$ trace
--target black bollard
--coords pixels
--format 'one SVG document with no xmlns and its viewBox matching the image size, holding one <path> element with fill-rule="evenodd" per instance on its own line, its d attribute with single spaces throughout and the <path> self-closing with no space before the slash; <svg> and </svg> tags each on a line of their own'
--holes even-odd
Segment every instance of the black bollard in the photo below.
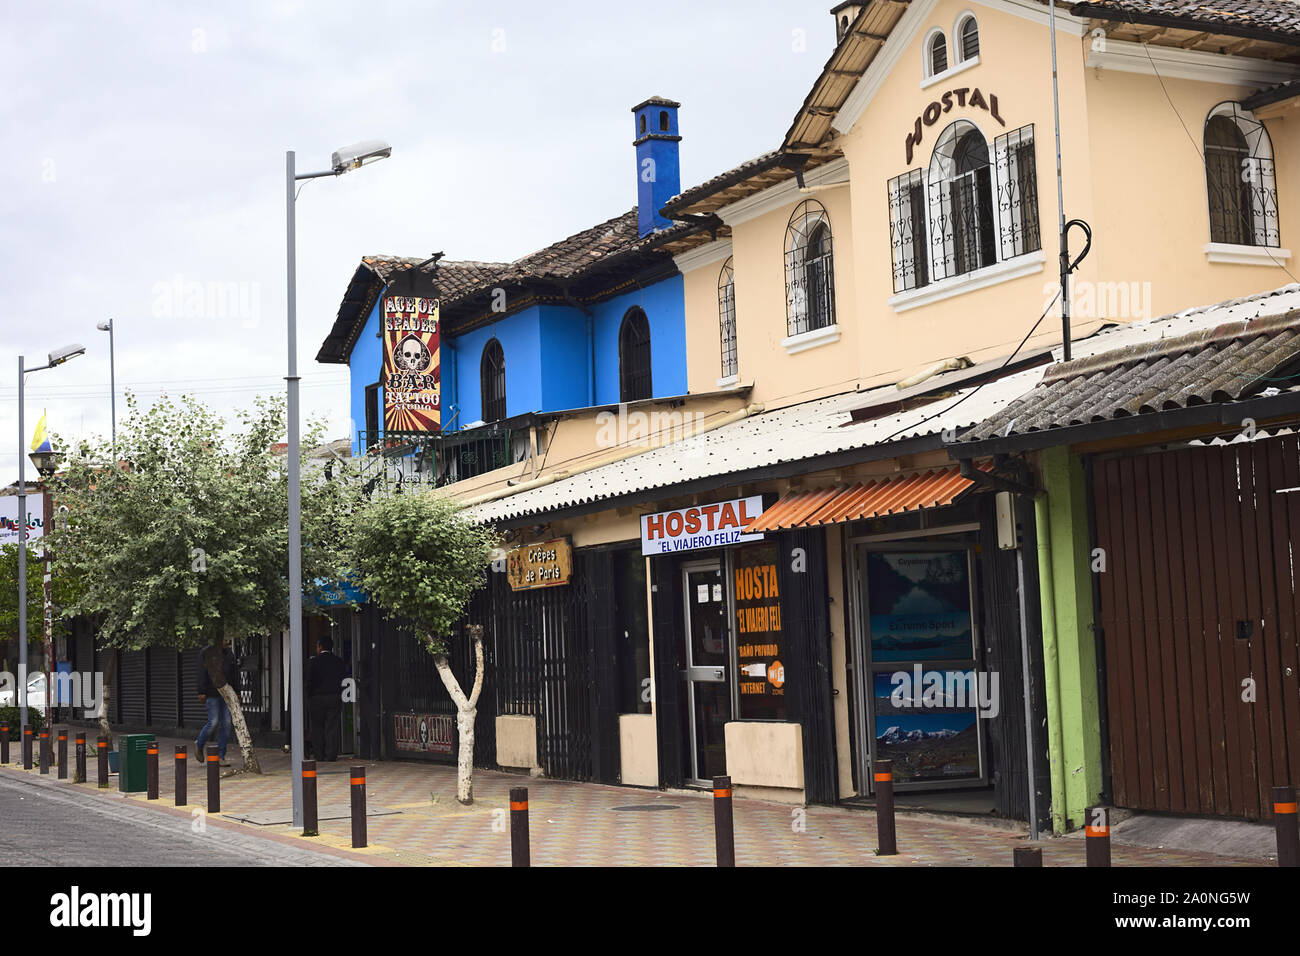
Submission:
<svg viewBox="0 0 1300 956">
<path fill-rule="evenodd" d="M 735 867 L 734 830 L 734 822 L 732 796 L 732 784 L 730 776 L 715 776 L 713 780 L 714 812 L 716 855 L 716 866 L 721 867 Z"/>
<path fill-rule="evenodd" d="M 75 770 L 74 783 L 86 783 L 87 777 L 86 736 L 83 731 L 75 734 Z"/>
<path fill-rule="evenodd" d="M 32 770 L 32 729 L 28 726 L 24 726 L 22 732 L 22 752 L 23 770 Z"/>
<path fill-rule="evenodd" d="M 97 739 L 97 784 L 99 788 L 107 788 L 109 784 L 108 755 L 108 738 L 101 734 Z"/>
<path fill-rule="evenodd" d="M 0 726 L 0 764 L 7 765 L 10 761 L 10 739 L 9 726 L 6 724 Z"/>
<path fill-rule="evenodd" d="M 876 791 L 876 813 L 878 836 L 877 855 L 897 855 L 892 766 L 892 760 L 877 760 L 874 770 L 874 779 Z"/>
<path fill-rule="evenodd" d="M 319 835 L 317 791 L 316 760 L 303 760 L 302 765 L 303 832 L 302 836 L 311 837 Z"/>
<path fill-rule="evenodd" d="M 368 845 L 367 840 L 366 805 L 366 779 L 364 766 L 353 766 L 350 773 L 351 798 L 352 848 L 364 848 Z"/>
<path fill-rule="evenodd" d="M 174 763 L 174 773 L 175 807 L 186 806 L 188 797 L 187 790 L 187 780 L 188 758 L 186 746 L 175 746 Z"/>
<path fill-rule="evenodd" d="M 513 867 L 530 867 L 530 843 L 528 809 L 528 791 L 526 787 L 510 789 L 511 845 L 511 858 Z"/>
<path fill-rule="evenodd" d="M 147 783 L 146 800 L 156 800 L 159 796 L 159 753 L 156 741 L 149 743 L 146 751 L 147 763 Z"/>
<path fill-rule="evenodd" d="M 1042 867 L 1042 850 L 1038 847 L 1015 847 L 1013 850 L 1013 863 L 1014 867 Z"/>
<path fill-rule="evenodd" d="M 1300 829 L 1297 817 L 1297 802 L 1294 786 L 1278 786 L 1273 788 L 1273 795 L 1276 839 L 1279 867 L 1293 867 L 1300 866 Z"/>
<path fill-rule="evenodd" d="M 68 740 L 66 728 L 58 730 L 57 741 L 57 779 L 67 779 L 68 774 L 67 753 L 67 740 Z"/>
<path fill-rule="evenodd" d="M 39 735 L 39 773 L 43 775 L 48 775 L 50 764 L 50 741 L 48 729 L 41 731 Z"/>
<path fill-rule="evenodd" d="M 1099 806 L 1085 809 L 1085 833 L 1086 867 L 1111 867 L 1109 808 Z"/>
<path fill-rule="evenodd" d="M 207 745 L 206 750 L 207 784 L 207 813 L 220 813 L 220 769 L 218 749 L 218 745 Z"/>
</svg>

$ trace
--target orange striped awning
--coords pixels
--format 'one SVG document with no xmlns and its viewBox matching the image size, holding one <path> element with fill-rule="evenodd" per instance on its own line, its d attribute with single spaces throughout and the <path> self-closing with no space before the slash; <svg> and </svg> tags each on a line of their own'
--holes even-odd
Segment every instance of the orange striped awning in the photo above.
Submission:
<svg viewBox="0 0 1300 956">
<path fill-rule="evenodd" d="M 845 522 L 924 509 L 951 505 L 974 485 L 973 481 L 960 475 L 958 467 L 945 467 L 915 474 L 876 479 L 847 486 L 837 486 L 789 493 L 765 511 L 745 528 L 743 533 L 753 533 Z M 987 471 L 990 465 L 977 466 Z"/>
</svg>

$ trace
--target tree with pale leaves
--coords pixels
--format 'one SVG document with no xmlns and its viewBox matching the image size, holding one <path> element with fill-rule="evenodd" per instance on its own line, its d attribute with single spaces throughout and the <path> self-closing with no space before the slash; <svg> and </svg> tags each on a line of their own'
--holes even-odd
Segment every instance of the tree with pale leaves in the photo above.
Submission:
<svg viewBox="0 0 1300 956">
<path fill-rule="evenodd" d="M 453 503 L 426 492 L 401 494 L 381 499 L 363 509 L 356 522 L 353 541 L 354 583 L 387 615 L 410 622 L 420 643 L 433 657 L 439 676 L 456 706 L 459 743 L 457 800 L 464 805 L 473 803 L 472 783 L 474 726 L 484 675 L 483 626 L 473 623 L 465 629 L 474 646 L 475 669 L 473 686 L 467 695 L 450 668 L 449 651 L 454 628 L 465 614 L 473 594 L 484 585 L 489 561 L 499 538 L 493 529 L 475 524 L 462 515 Z"/>
<path fill-rule="evenodd" d="M 222 639 L 273 633 L 288 626 L 287 470 L 282 441 L 287 429 L 283 399 L 261 399 L 240 415 L 234 429 L 194 397 L 164 398 L 145 410 L 128 394 L 126 419 L 119 422 L 116 446 L 103 439 L 85 440 L 72 449 L 59 493 L 67 516 L 48 538 L 59 563 L 80 582 L 79 592 L 64 609 L 65 615 L 91 615 L 98 623 L 99 645 L 118 649 L 220 647 Z M 345 530 L 360 502 L 355 470 L 340 460 L 323 469 L 306 467 L 301 481 L 304 602 L 308 603 L 345 573 Z M 223 675 L 220 654 L 203 657 L 209 675 L 229 708 L 246 770 L 260 772 L 240 700 Z M 303 444 L 306 450 L 320 445 L 322 426 L 311 424 Z M 103 713 L 108 713 L 107 685 Z"/>
</svg>

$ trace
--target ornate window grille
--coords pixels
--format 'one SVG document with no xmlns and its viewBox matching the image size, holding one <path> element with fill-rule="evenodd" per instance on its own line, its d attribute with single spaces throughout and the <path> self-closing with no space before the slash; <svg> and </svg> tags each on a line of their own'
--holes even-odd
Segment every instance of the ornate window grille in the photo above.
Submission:
<svg viewBox="0 0 1300 956">
<path fill-rule="evenodd" d="M 787 226 L 785 262 L 787 310 L 787 332 L 790 336 L 835 325 L 833 255 L 832 236 L 826 211 L 817 200 L 805 200 L 797 206 Z"/>
<path fill-rule="evenodd" d="M 651 347 L 650 330 L 647 317 L 639 307 L 633 307 L 624 315 L 619 337 L 620 402 L 636 401 L 652 397 Z"/>
<path fill-rule="evenodd" d="M 1280 246 L 1277 194 L 1271 140 L 1263 124 L 1233 101 L 1216 106 L 1208 118 L 1204 130 L 1204 150 L 1209 208 L 1211 242 L 1274 247 Z"/>
<path fill-rule="evenodd" d="M 736 375 L 738 371 L 733 259 L 729 257 L 722 266 L 718 283 L 718 296 L 720 331 L 721 361 L 721 374 L 724 378 Z"/>
<path fill-rule="evenodd" d="M 948 126 L 939 137 L 931 161 L 929 175 L 930 230 L 934 279 L 939 279 L 964 274 L 994 263 L 997 259 L 995 210 L 993 201 L 992 170 L 987 142 L 977 128 L 967 121 L 961 120 Z"/>
<path fill-rule="evenodd" d="M 482 403 L 482 417 L 485 422 L 498 421 L 507 417 L 506 408 L 506 383 L 503 350 L 498 340 L 494 338 L 488 342 L 483 351 L 480 366 L 480 380 Z"/>
<path fill-rule="evenodd" d="M 1041 249 L 1041 231 L 1038 212 L 1036 170 L 1033 128 L 1031 124 L 997 137 L 994 142 L 994 154 L 996 165 L 997 206 L 1000 242 L 1000 259 L 1005 259 Z"/>
<path fill-rule="evenodd" d="M 888 187 L 890 218 L 891 251 L 894 291 L 899 292 L 925 286 L 929 282 L 928 254 L 926 234 L 925 176 L 923 170 L 915 169 L 889 180 Z"/>
</svg>

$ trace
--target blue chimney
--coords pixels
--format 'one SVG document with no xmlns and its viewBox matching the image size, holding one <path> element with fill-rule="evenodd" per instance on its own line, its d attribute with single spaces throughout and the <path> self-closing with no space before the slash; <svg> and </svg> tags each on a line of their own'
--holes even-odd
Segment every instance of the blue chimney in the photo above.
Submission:
<svg viewBox="0 0 1300 956">
<path fill-rule="evenodd" d="M 638 197 L 638 236 L 643 237 L 654 231 L 672 226 L 672 222 L 660 215 L 659 211 L 668 200 L 680 192 L 678 112 L 680 103 L 660 97 L 652 97 L 632 109 L 635 117 Z"/>
</svg>

